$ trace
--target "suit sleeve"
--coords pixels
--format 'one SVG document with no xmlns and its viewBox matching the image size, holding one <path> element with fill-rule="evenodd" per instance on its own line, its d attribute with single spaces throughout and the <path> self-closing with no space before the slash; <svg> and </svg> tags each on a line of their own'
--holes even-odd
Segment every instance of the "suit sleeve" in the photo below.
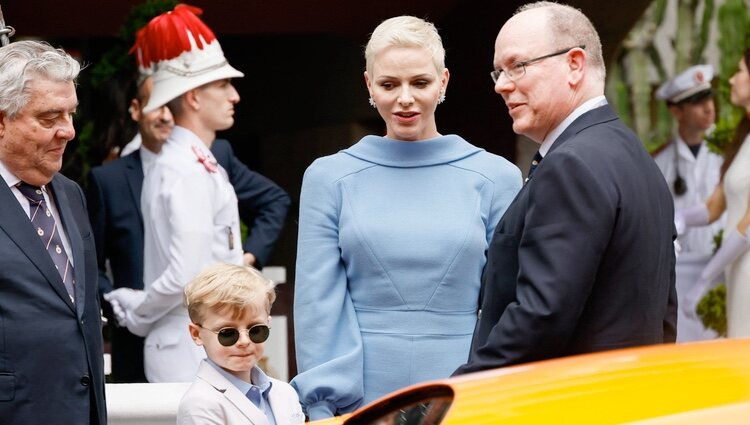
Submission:
<svg viewBox="0 0 750 425">
<path fill-rule="evenodd" d="M 291 382 L 300 396 L 300 401 L 310 420 L 317 420 L 352 411 L 361 404 L 363 397 L 363 349 L 361 336 L 352 300 L 348 290 L 346 270 L 339 247 L 339 215 L 341 200 L 333 180 L 327 177 L 322 163 L 316 162 L 308 169 L 303 180 L 301 196 L 294 307 L 296 348 L 299 373 Z"/>
<path fill-rule="evenodd" d="M 106 273 L 106 267 L 107 255 L 106 250 L 107 232 L 106 219 L 107 213 L 104 201 L 104 194 L 96 176 L 96 171 L 92 170 L 89 174 L 86 195 L 89 219 L 94 237 L 96 248 L 96 254 L 98 269 L 98 290 L 100 295 L 109 292 L 115 288 Z"/>
<path fill-rule="evenodd" d="M 247 238 L 243 245 L 244 251 L 252 253 L 256 258 L 255 267 L 259 269 L 265 265 L 271 253 L 273 246 L 281 234 L 290 204 L 290 198 L 286 192 L 271 180 L 256 172 L 251 170 L 235 156 L 228 142 L 221 140 L 216 140 L 217 149 L 225 149 L 227 152 L 217 153 L 217 158 L 227 171 L 230 182 L 233 186 L 238 199 L 239 210 L 242 221 L 248 225 L 249 231 Z"/>
<path fill-rule="evenodd" d="M 465 366 L 463 372 L 485 369 L 558 356 L 570 339 L 593 287 L 602 255 L 609 241 L 615 218 L 615 201 L 600 184 L 584 161 L 572 154 L 562 153 L 539 169 L 534 176 L 534 182 L 525 189 L 529 191 L 529 202 L 525 216 L 525 226 L 518 242 L 518 261 L 519 271 L 517 279 L 516 301 L 509 304 L 490 332 L 486 343 L 475 351 L 471 362 Z M 496 238 L 501 239 L 503 235 L 497 234 Z"/>
</svg>

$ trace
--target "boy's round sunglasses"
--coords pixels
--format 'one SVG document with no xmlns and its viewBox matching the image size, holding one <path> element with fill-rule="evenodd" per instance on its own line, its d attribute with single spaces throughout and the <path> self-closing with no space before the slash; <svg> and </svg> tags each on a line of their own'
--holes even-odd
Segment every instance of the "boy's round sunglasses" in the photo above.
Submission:
<svg viewBox="0 0 750 425">
<path fill-rule="evenodd" d="M 250 340 L 254 343 L 263 343 L 268 339 L 270 332 L 270 326 L 263 324 L 257 324 L 252 326 L 248 329 L 238 329 L 230 327 L 222 328 L 216 331 L 206 328 L 199 324 L 196 325 L 217 335 L 219 343 L 223 346 L 230 347 L 237 343 L 240 337 L 240 332 L 246 332 Z"/>
</svg>

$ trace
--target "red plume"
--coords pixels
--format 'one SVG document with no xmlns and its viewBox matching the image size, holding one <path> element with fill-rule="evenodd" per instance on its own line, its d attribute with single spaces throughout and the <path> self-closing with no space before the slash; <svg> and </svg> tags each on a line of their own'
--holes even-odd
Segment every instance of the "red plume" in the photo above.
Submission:
<svg viewBox="0 0 750 425">
<path fill-rule="evenodd" d="M 203 13 L 200 8 L 179 3 L 172 11 L 164 13 L 154 18 L 145 26 L 137 32 L 135 42 L 130 50 L 131 54 L 135 52 L 138 65 L 142 68 L 149 68 L 159 61 L 172 59 L 177 57 L 184 52 L 192 49 L 187 32 L 190 32 L 199 50 L 203 49 L 205 45 L 216 39 L 214 33 L 197 17 Z"/>
</svg>

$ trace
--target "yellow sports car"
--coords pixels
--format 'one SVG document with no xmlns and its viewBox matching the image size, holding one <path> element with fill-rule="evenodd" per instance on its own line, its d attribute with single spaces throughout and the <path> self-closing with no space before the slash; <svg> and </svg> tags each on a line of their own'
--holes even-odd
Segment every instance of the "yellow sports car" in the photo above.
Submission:
<svg viewBox="0 0 750 425">
<path fill-rule="evenodd" d="M 316 424 L 372 425 L 491 424 L 605 424 L 655 425 L 698 424 L 750 424 L 750 340 L 719 340 L 699 343 L 653 346 L 576 356 L 499 369 L 415 385 L 388 395 L 346 416 L 333 418 Z"/>
</svg>

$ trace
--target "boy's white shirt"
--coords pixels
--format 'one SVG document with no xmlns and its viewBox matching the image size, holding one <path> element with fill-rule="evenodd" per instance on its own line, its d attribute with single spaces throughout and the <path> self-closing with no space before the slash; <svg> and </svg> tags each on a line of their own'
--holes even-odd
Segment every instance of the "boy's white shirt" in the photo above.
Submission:
<svg viewBox="0 0 750 425">
<path fill-rule="evenodd" d="M 177 425 L 194 425 L 211 423 L 233 425 L 267 425 L 268 421 L 264 413 L 257 407 L 235 386 L 204 360 L 200 365 L 196 379 L 181 400 L 178 410 Z M 274 416 L 277 425 L 294 424 L 303 424 L 305 419 L 296 392 L 288 383 L 269 377 L 272 383 L 268 397 Z"/>
</svg>

